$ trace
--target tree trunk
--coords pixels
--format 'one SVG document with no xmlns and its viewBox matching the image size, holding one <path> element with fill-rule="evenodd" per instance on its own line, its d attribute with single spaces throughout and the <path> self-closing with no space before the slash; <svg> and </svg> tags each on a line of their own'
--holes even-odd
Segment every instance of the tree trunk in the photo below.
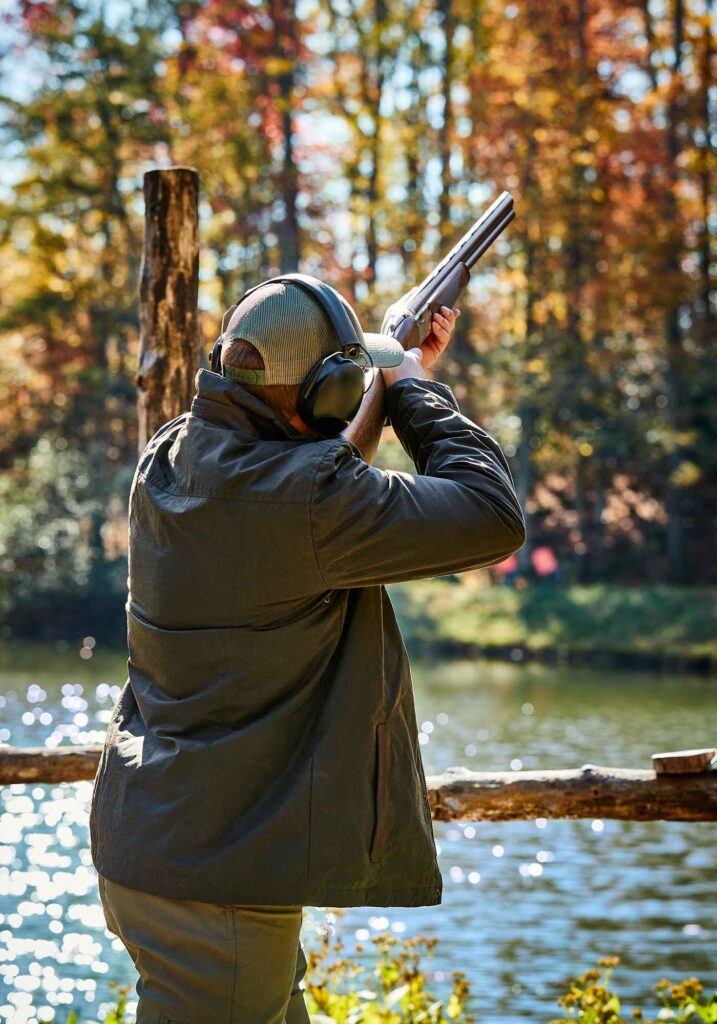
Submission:
<svg viewBox="0 0 717 1024">
<path fill-rule="evenodd" d="M 701 219 L 699 248 L 703 334 L 704 343 L 708 344 L 713 331 L 716 317 L 713 296 L 713 288 L 711 276 L 712 250 L 712 233 L 710 222 L 711 199 L 713 195 L 712 180 L 712 170 L 714 154 L 713 129 L 710 106 L 710 91 L 713 85 L 713 76 L 712 72 L 714 51 L 712 30 L 713 0 L 707 0 L 707 16 L 704 20 L 704 30 L 702 44 L 702 58 L 700 64 L 700 100 L 699 104 L 701 124 L 704 139 L 700 156 Z"/>
<path fill-rule="evenodd" d="M 586 208 L 584 175 L 581 167 L 573 162 L 571 195 L 569 201 L 570 217 L 572 225 L 566 250 L 566 296 L 568 308 L 568 371 L 565 378 L 567 387 L 565 403 L 572 413 L 572 427 L 579 438 L 582 434 L 586 418 L 585 411 L 585 393 L 587 382 L 587 370 L 585 344 L 582 336 L 584 288 L 589 227 L 585 224 Z M 587 540 L 591 531 L 586 460 L 576 447 L 574 458 L 574 504 L 577 521 L 577 527 L 583 546 L 577 554 L 577 579 L 585 582 L 588 575 Z M 585 0 L 578 0 L 576 29 L 577 55 L 577 79 L 579 90 L 574 127 L 574 136 L 582 141 L 589 116 L 585 94 L 588 55 L 587 50 Z"/>
<path fill-rule="evenodd" d="M 682 239 L 678 227 L 677 191 L 679 180 L 678 162 L 681 148 L 678 133 L 679 100 L 677 94 L 681 87 L 683 32 L 683 0 L 675 0 L 673 19 L 673 67 L 666 113 L 667 121 L 666 139 L 668 182 L 664 195 L 667 224 L 672 226 L 666 245 L 664 266 L 669 297 L 665 311 L 666 385 L 670 425 L 673 437 L 672 449 L 668 461 L 668 474 L 666 506 L 668 516 L 667 531 L 668 580 L 674 584 L 684 579 L 684 550 L 683 499 L 682 489 L 672 480 L 682 461 L 681 447 L 677 439 L 684 429 L 684 357 L 679 320 L 680 301 L 678 291 Z"/>
<path fill-rule="evenodd" d="M 294 152 L 293 117 L 295 78 L 298 46 L 296 17 L 293 0 L 289 3 L 280 3 L 274 0 L 270 9 L 274 27 L 275 52 L 287 65 L 275 78 L 278 88 L 283 140 L 283 147 L 280 192 L 283 202 L 283 218 L 279 228 L 280 248 L 280 273 L 298 272 L 300 256 L 300 241 L 297 209 L 298 187 L 298 173 Z"/>
<path fill-rule="evenodd" d="M 197 310 L 199 252 L 198 219 L 198 174 L 194 169 L 185 167 L 149 170 L 144 177 L 145 217 L 145 237 L 140 288 L 140 345 L 138 373 L 136 377 L 140 452 L 160 426 L 189 408 L 194 390 L 194 378 L 199 365 Z"/>
<path fill-rule="evenodd" d="M 454 57 L 453 38 L 455 30 L 455 22 L 453 10 L 453 0 L 439 0 L 438 9 L 441 20 L 444 43 L 444 59 L 442 79 L 443 107 L 443 122 L 438 146 L 441 170 L 441 191 L 439 201 L 439 233 L 444 246 L 452 236 L 452 230 L 450 220 L 451 190 L 452 179 L 450 164 L 454 114 L 453 113 L 452 94 Z"/>
<path fill-rule="evenodd" d="M 366 279 L 371 288 L 375 284 L 378 253 L 377 222 L 378 202 L 379 195 L 378 180 L 380 162 L 381 130 L 382 121 L 380 107 L 384 89 L 385 73 L 384 65 L 385 59 L 384 34 L 386 18 L 385 0 L 375 0 L 374 8 L 376 43 L 375 58 L 371 83 L 369 104 L 374 128 L 370 143 L 371 163 L 367 193 L 368 211 L 368 218 L 366 242 L 368 263 Z"/>
</svg>

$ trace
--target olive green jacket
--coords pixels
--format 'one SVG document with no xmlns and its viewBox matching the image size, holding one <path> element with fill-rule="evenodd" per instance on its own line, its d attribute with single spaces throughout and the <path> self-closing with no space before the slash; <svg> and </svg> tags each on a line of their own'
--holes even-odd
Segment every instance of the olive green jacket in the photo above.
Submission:
<svg viewBox="0 0 717 1024">
<path fill-rule="evenodd" d="M 191 410 L 162 426 L 139 459 L 130 496 L 128 625 L 129 677 L 114 708 L 95 782 L 90 818 L 93 861 L 99 873 L 122 885 L 160 895 L 225 904 L 295 904 L 319 906 L 414 906 L 440 903 L 442 890 L 420 752 L 408 659 L 384 583 L 452 573 L 497 562 L 522 545 L 525 527 L 505 458 L 494 440 L 461 413 L 448 386 L 418 379 L 400 380 L 386 391 L 391 425 L 417 468 L 417 475 L 372 468 L 348 439 L 315 440 L 284 427 L 268 408 L 238 385 L 201 368 Z"/>
</svg>

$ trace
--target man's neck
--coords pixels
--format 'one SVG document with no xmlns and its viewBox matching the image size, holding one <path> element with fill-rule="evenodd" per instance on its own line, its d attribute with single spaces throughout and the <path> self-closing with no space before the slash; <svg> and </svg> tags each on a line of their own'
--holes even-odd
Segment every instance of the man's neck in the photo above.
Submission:
<svg viewBox="0 0 717 1024">
<path fill-rule="evenodd" d="M 360 450 L 363 460 L 372 465 L 378 447 L 385 418 L 385 385 L 383 376 L 380 371 L 375 371 L 372 384 L 364 395 L 359 411 L 347 428 L 341 432 L 348 439 Z"/>
</svg>

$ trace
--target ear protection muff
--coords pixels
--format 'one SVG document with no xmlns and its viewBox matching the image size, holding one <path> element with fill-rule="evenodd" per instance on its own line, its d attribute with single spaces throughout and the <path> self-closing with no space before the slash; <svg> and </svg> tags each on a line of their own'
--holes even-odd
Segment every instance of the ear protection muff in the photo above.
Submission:
<svg viewBox="0 0 717 1024">
<path fill-rule="evenodd" d="M 365 381 L 364 370 L 357 362 L 337 352 L 329 355 L 314 365 L 302 384 L 297 401 L 297 409 L 304 422 L 326 438 L 336 436 L 350 423 L 358 411 L 363 397 Z"/>
<path fill-rule="evenodd" d="M 362 354 L 370 364 L 370 357 L 348 311 L 348 305 L 341 295 L 328 285 L 309 275 L 290 273 L 272 278 L 253 287 L 243 294 L 239 302 L 267 283 L 290 281 L 301 287 L 317 301 L 328 317 L 337 335 L 340 349 L 318 361 L 311 369 L 302 383 L 297 402 L 297 411 L 306 424 L 326 438 L 336 436 L 348 425 L 357 413 L 365 390 L 366 380 L 364 369 L 356 360 Z M 222 332 L 214 343 L 210 356 L 210 366 L 213 372 L 222 374 L 221 353 L 226 318 L 234 311 L 236 304 L 225 313 L 222 323 Z"/>
<path fill-rule="evenodd" d="M 215 341 L 211 350 L 209 357 L 210 369 L 214 372 L 220 374 L 222 373 L 221 366 L 221 351 L 224 338 L 223 332 Z"/>
</svg>

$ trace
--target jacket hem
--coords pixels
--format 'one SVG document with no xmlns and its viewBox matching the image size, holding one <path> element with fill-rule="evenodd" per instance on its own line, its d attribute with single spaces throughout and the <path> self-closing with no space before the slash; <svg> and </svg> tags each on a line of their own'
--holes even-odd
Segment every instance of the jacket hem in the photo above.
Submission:
<svg viewBox="0 0 717 1024">
<path fill-rule="evenodd" d="M 112 869 L 106 869 L 99 861 L 94 864 L 98 874 L 122 886 L 165 898 L 220 904 L 224 906 L 253 905 L 297 905 L 321 908 L 374 906 L 379 907 L 412 907 L 438 905 L 442 899 L 442 878 L 420 886 L 402 887 L 382 886 L 309 888 L 296 890 L 290 889 L 261 892 L 256 885 L 251 885 L 245 890 L 234 890 L 218 892 L 210 886 L 176 885 L 159 880 L 160 875 L 149 884 L 144 879 L 136 880 Z"/>
</svg>

